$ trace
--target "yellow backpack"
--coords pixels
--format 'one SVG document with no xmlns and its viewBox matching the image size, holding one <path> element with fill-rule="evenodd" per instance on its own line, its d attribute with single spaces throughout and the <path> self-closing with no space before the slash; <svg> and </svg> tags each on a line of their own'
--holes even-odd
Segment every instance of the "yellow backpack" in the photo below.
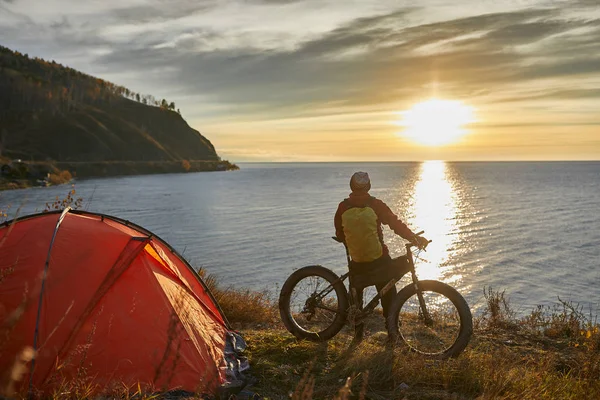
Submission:
<svg viewBox="0 0 600 400">
<path fill-rule="evenodd" d="M 352 206 L 346 203 L 350 207 L 342 215 L 342 224 L 346 243 L 352 260 L 356 262 L 370 262 L 380 258 L 383 254 L 383 250 L 378 233 L 378 217 L 374 210 L 370 207 L 369 203 L 362 207 Z"/>
</svg>

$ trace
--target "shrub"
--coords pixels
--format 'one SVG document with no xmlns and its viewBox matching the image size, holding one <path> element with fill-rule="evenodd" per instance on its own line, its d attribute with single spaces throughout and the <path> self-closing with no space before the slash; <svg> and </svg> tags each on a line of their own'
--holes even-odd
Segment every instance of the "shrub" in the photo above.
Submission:
<svg viewBox="0 0 600 400">
<path fill-rule="evenodd" d="M 505 291 L 494 291 L 492 287 L 484 287 L 483 291 L 486 302 L 486 306 L 478 322 L 479 325 L 482 325 L 488 328 L 507 328 L 512 327 L 515 323 L 515 312 L 511 308 L 509 299 L 505 297 Z"/>
<path fill-rule="evenodd" d="M 215 276 L 207 273 L 202 267 L 198 272 L 209 289 L 213 294 L 217 302 L 221 307 L 226 317 L 230 323 L 237 325 L 270 324 L 277 320 L 278 316 L 277 306 L 266 291 L 258 292 L 243 288 L 237 289 L 232 287 L 224 288 L 220 287 L 219 283 Z"/>
<path fill-rule="evenodd" d="M 50 184 L 54 185 L 58 185 L 70 182 L 73 178 L 71 173 L 67 170 L 64 170 L 57 173 L 50 173 L 49 176 L 48 180 Z"/>
<path fill-rule="evenodd" d="M 8 219 L 8 212 L 11 206 L 9 205 L 5 205 L 7 206 L 0 206 L 0 222 L 3 222 L 7 217 Z"/>
<path fill-rule="evenodd" d="M 267 292 L 256 292 L 246 289 L 238 289 L 228 288 L 224 290 L 217 290 L 214 294 L 217 301 L 220 305 L 225 315 L 232 324 L 241 325 L 264 324 L 270 324 L 274 322 L 278 316 L 276 307 Z"/>
<path fill-rule="evenodd" d="M 68 192 L 65 198 L 60 199 L 57 195 L 54 202 L 50 203 L 46 203 L 45 207 L 44 212 L 47 212 L 55 210 L 62 210 L 67 207 L 71 207 L 73 209 L 77 209 L 81 207 L 84 199 L 80 197 L 78 198 L 75 197 L 76 191 L 73 184 L 72 189 Z"/>
<path fill-rule="evenodd" d="M 64 183 L 71 181 L 73 178 L 71 173 L 67 170 L 64 170 L 60 172 L 60 176 L 63 180 Z"/>
</svg>

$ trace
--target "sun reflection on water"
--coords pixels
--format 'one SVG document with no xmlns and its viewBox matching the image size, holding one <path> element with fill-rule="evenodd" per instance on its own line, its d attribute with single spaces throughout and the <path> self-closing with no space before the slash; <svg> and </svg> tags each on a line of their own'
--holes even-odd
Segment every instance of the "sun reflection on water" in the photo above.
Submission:
<svg viewBox="0 0 600 400">
<path fill-rule="evenodd" d="M 447 266 L 455 246 L 459 229 L 457 225 L 458 204 L 457 195 L 451 178 L 446 163 L 442 161 L 427 161 L 422 163 L 418 179 L 415 185 L 409 206 L 409 224 L 413 230 L 425 230 L 424 236 L 433 241 L 424 252 L 420 253 L 416 266 L 419 279 L 435 279 L 449 282 L 460 280 L 461 276 L 449 271 L 452 267 Z"/>
</svg>

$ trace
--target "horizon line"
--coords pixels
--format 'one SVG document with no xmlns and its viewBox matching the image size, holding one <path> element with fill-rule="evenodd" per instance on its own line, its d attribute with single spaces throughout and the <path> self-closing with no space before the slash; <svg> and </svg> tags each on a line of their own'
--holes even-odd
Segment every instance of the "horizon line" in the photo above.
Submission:
<svg viewBox="0 0 600 400">
<path fill-rule="evenodd" d="M 376 161 L 372 160 L 364 161 L 359 160 L 353 161 L 342 160 L 338 161 L 231 161 L 235 163 L 256 164 L 303 164 L 328 163 L 332 164 L 347 163 L 419 163 L 431 161 L 439 161 L 457 163 L 492 163 L 496 162 L 507 163 L 516 162 L 514 163 L 522 162 L 526 162 L 530 163 L 535 162 L 600 162 L 600 159 L 578 159 L 538 160 L 534 159 L 514 160 L 453 160 L 432 159 L 428 160 L 398 160 Z"/>
</svg>

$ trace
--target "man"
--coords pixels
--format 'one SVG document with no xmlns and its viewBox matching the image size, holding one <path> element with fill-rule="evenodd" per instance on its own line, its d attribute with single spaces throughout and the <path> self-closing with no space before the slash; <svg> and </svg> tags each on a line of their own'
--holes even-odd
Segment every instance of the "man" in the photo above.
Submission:
<svg viewBox="0 0 600 400">
<path fill-rule="evenodd" d="M 351 177 L 350 184 L 351 192 L 348 199 L 343 200 L 339 205 L 334 220 L 337 238 L 347 246 L 351 258 L 350 269 L 350 282 L 351 294 L 355 294 L 354 301 L 359 310 L 363 307 L 363 289 L 374 284 L 379 292 L 393 278 L 403 276 L 408 270 L 406 259 L 400 258 L 394 262 L 389 255 L 389 251 L 383 240 L 382 224 L 388 225 L 395 233 L 412 242 L 420 248 L 426 248 L 428 240 L 413 233 L 390 209 L 384 202 L 372 196 L 368 193 L 371 187 L 369 175 L 365 172 L 357 172 Z M 381 299 L 386 328 L 388 313 L 397 291 L 394 285 Z M 355 342 L 362 341 L 364 333 L 364 323 L 357 323 L 355 327 Z"/>
</svg>

